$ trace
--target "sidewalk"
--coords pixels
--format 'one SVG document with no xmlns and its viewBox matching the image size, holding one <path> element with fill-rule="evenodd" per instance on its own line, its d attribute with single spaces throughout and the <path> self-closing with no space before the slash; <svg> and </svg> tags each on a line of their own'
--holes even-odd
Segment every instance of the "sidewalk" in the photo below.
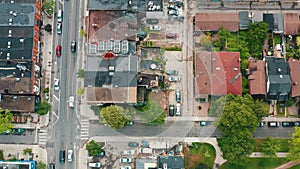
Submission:
<svg viewBox="0 0 300 169">
<path fill-rule="evenodd" d="M 265 156 L 260 152 L 254 152 L 248 157 L 256 158 L 265 157 L 267 156 Z M 288 153 L 285 153 L 280 152 L 276 153 L 277 157 L 280 158 L 285 158 L 286 157 Z"/>
<path fill-rule="evenodd" d="M 287 169 L 292 167 L 296 165 L 299 165 L 300 163 L 300 161 L 295 162 L 289 161 L 291 162 L 288 162 L 274 169 Z"/>
</svg>

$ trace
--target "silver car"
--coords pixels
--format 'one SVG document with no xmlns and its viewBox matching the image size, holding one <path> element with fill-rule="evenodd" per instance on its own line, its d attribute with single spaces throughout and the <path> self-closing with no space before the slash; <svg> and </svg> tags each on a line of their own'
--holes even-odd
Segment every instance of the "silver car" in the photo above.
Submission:
<svg viewBox="0 0 300 169">
<path fill-rule="evenodd" d="M 54 79 L 54 88 L 55 90 L 59 90 L 59 79 Z"/>
<path fill-rule="evenodd" d="M 57 23 L 57 34 L 60 34 L 58 35 L 62 34 L 62 23 Z"/>
<path fill-rule="evenodd" d="M 176 115 L 179 116 L 181 115 L 181 105 L 182 104 L 178 103 L 176 105 Z"/>
</svg>

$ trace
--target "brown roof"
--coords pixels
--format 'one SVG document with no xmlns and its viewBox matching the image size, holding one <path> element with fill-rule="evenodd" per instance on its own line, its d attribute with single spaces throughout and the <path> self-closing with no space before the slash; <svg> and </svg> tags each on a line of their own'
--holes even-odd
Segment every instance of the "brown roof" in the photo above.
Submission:
<svg viewBox="0 0 300 169">
<path fill-rule="evenodd" d="M 300 24 L 299 14 L 297 13 L 285 13 L 284 16 L 284 34 L 287 35 L 297 35 L 299 34 Z"/>
<path fill-rule="evenodd" d="M 201 95 L 209 95 L 211 92 L 211 82 L 209 74 L 211 71 L 211 56 L 210 58 L 211 53 L 209 52 L 199 52 L 195 54 L 195 83 L 196 81 L 195 89 L 196 97 L 200 99 Z"/>
<path fill-rule="evenodd" d="M 292 84 L 291 97 L 299 97 L 300 95 L 300 74 L 299 76 L 300 68 L 300 60 L 295 60 L 297 59 L 290 58 L 288 62 L 290 67 L 290 75 L 292 82 Z"/>
<path fill-rule="evenodd" d="M 236 32 L 239 30 L 239 18 L 237 13 L 197 13 L 195 16 L 195 25 L 196 23 L 195 30 L 198 31 L 216 31 L 220 30 L 220 29 L 223 25 L 225 29 L 229 31 Z"/>
<path fill-rule="evenodd" d="M 0 93 L 5 93 L 5 89 L 8 89 L 8 93 L 11 94 L 31 94 L 33 89 L 32 84 L 32 80 L 30 78 L 26 77 L 24 77 L 20 78 L 20 81 L 16 81 L 16 78 L 14 77 L 1 77 L 0 80 Z"/>
<path fill-rule="evenodd" d="M 113 39 L 116 40 L 124 40 L 126 39 L 131 40 L 135 40 L 136 36 L 136 30 L 137 24 L 136 20 L 132 19 L 131 17 L 127 16 L 124 15 L 123 11 L 108 11 L 90 10 L 89 12 L 89 16 L 87 20 L 88 30 L 88 39 L 93 39 L 96 41 L 100 40 L 105 41 Z"/>
<path fill-rule="evenodd" d="M 35 96 L 28 96 L 6 95 L 2 95 L 1 97 L 0 106 L 3 110 L 8 109 L 11 111 L 18 112 L 30 112 L 34 113 L 35 111 Z"/>
<path fill-rule="evenodd" d="M 248 85 L 249 89 L 249 93 L 252 95 L 265 95 L 266 93 L 266 78 L 265 65 L 265 61 L 261 60 L 250 60 L 249 63 L 249 72 L 248 81 L 249 81 Z"/>
<path fill-rule="evenodd" d="M 86 87 L 85 90 L 86 90 L 85 94 L 86 92 L 87 103 L 90 104 L 110 103 L 137 103 L 137 87 L 120 87 L 114 88 L 116 87 L 111 88 L 95 87 Z"/>
</svg>

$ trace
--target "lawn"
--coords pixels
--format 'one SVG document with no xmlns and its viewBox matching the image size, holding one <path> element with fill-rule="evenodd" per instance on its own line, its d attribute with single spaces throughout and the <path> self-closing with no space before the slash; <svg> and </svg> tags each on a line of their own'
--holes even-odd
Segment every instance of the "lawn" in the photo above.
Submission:
<svg viewBox="0 0 300 169">
<path fill-rule="evenodd" d="M 288 169 L 300 169 L 300 165 L 295 165 L 297 166 L 294 166 Z"/>
<path fill-rule="evenodd" d="M 213 146 L 209 144 L 205 143 L 193 143 L 191 147 L 190 145 L 186 150 L 185 148 L 185 168 L 189 169 L 204 168 L 199 165 L 203 164 L 209 168 L 213 168 L 214 162 L 216 156 L 216 152 Z"/>
<path fill-rule="evenodd" d="M 281 150 L 277 151 L 280 152 L 288 152 L 289 150 L 289 145 L 288 141 L 291 139 L 276 139 L 274 140 L 278 141 L 281 146 Z M 261 152 L 261 145 L 265 139 L 255 139 L 255 150 L 253 151 L 257 152 Z"/>
<path fill-rule="evenodd" d="M 221 166 L 220 165 L 220 169 L 255 169 L 273 169 L 289 161 L 285 158 L 250 158 L 249 162 L 247 163 L 243 166 L 239 166 L 233 165 L 229 163 L 226 163 Z"/>
</svg>

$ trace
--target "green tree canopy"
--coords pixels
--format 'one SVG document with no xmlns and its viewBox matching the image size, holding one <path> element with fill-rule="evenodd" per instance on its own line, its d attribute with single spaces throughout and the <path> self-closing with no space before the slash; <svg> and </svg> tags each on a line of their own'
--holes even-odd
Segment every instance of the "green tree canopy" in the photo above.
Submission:
<svg viewBox="0 0 300 169">
<path fill-rule="evenodd" d="M 295 129 L 294 134 L 293 132 L 292 138 L 289 142 L 290 146 L 289 152 L 287 156 L 288 159 L 293 161 L 297 161 L 300 160 L 300 145 L 299 147 L 300 143 L 300 127 L 296 126 Z"/>
<path fill-rule="evenodd" d="M 217 34 L 219 39 L 220 40 L 216 41 L 216 45 L 221 49 L 219 50 L 224 50 L 227 46 L 227 42 L 229 35 L 230 37 L 230 32 L 227 30 L 222 26 L 222 27 L 218 32 Z"/>
<path fill-rule="evenodd" d="M 93 140 L 89 142 L 86 144 L 86 149 L 88 152 L 89 156 L 95 156 L 99 154 L 102 150 L 102 147 Z"/>
<path fill-rule="evenodd" d="M 79 69 L 77 73 L 77 77 L 80 78 L 84 78 L 85 74 L 85 73 L 84 69 Z"/>
<path fill-rule="evenodd" d="M 150 100 L 149 100 L 143 108 L 144 111 L 139 112 L 142 119 L 146 124 L 154 125 L 163 124 L 165 120 L 166 114 L 161 106 L 157 103 Z"/>
<path fill-rule="evenodd" d="M 38 161 L 36 168 L 37 169 L 47 169 L 47 168 L 46 164 L 41 161 Z"/>
<path fill-rule="evenodd" d="M 55 3 L 55 1 L 53 0 L 47 0 L 43 3 L 42 8 L 42 10 L 46 12 L 46 13 L 50 15 L 54 13 Z"/>
<path fill-rule="evenodd" d="M 217 102 L 221 103 L 215 105 L 217 110 L 219 111 L 223 108 L 223 114 L 221 115 L 218 127 L 222 132 L 222 138 L 220 142 L 220 147 L 223 153 L 223 157 L 231 163 L 238 165 L 244 165 L 248 160 L 249 156 L 254 150 L 254 143 L 252 138 L 252 134 L 256 129 L 260 120 L 261 120 L 263 116 L 267 115 L 268 111 L 268 107 L 264 102 L 260 101 L 253 100 L 253 98 L 248 94 L 243 97 L 239 95 L 235 96 L 233 95 L 228 95 L 217 100 Z M 222 106 L 222 102 L 225 102 L 224 106 Z"/>
<path fill-rule="evenodd" d="M 251 23 L 249 26 L 247 39 L 251 56 L 256 57 L 261 57 L 262 55 L 262 48 L 264 44 L 264 41 L 268 38 L 268 34 L 269 26 L 267 23 L 263 22 L 260 22 L 256 23 Z"/>
<path fill-rule="evenodd" d="M 40 115 L 44 115 L 48 113 L 51 109 L 51 105 L 47 102 L 43 101 L 43 102 L 38 103 L 36 113 L 38 113 Z"/>
<path fill-rule="evenodd" d="M 100 110 L 100 119 L 103 123 L 104 122 L 112 128 L 117 129 L 123 128 L 126 124 L 126 122 L 130 120 L 130 118 L 126 113 L 126 112 L 123 107 L 115 105 L 110 105 L 112 106 L 105 107 Z"/>
<path fill-rule="evenodd" d="M 277 157 L 276 153 L 280 150 L 280 145 L 275 139 L 271 137 L 267 137 L 265 141 L 261 144 L 262 152 L 264 155 L 269 157 L 273 158 Z"/>
<path fill-rule="evenodd" d="M 4 112 L 2 108 L 0 108 L 0 133 L 2 133 L 6 131 L 11 131 L 13 127 L 13 124 L 11 122 L 12 118 L 12 114 L 11 113 L 7 108 Z"/>
</svg>

